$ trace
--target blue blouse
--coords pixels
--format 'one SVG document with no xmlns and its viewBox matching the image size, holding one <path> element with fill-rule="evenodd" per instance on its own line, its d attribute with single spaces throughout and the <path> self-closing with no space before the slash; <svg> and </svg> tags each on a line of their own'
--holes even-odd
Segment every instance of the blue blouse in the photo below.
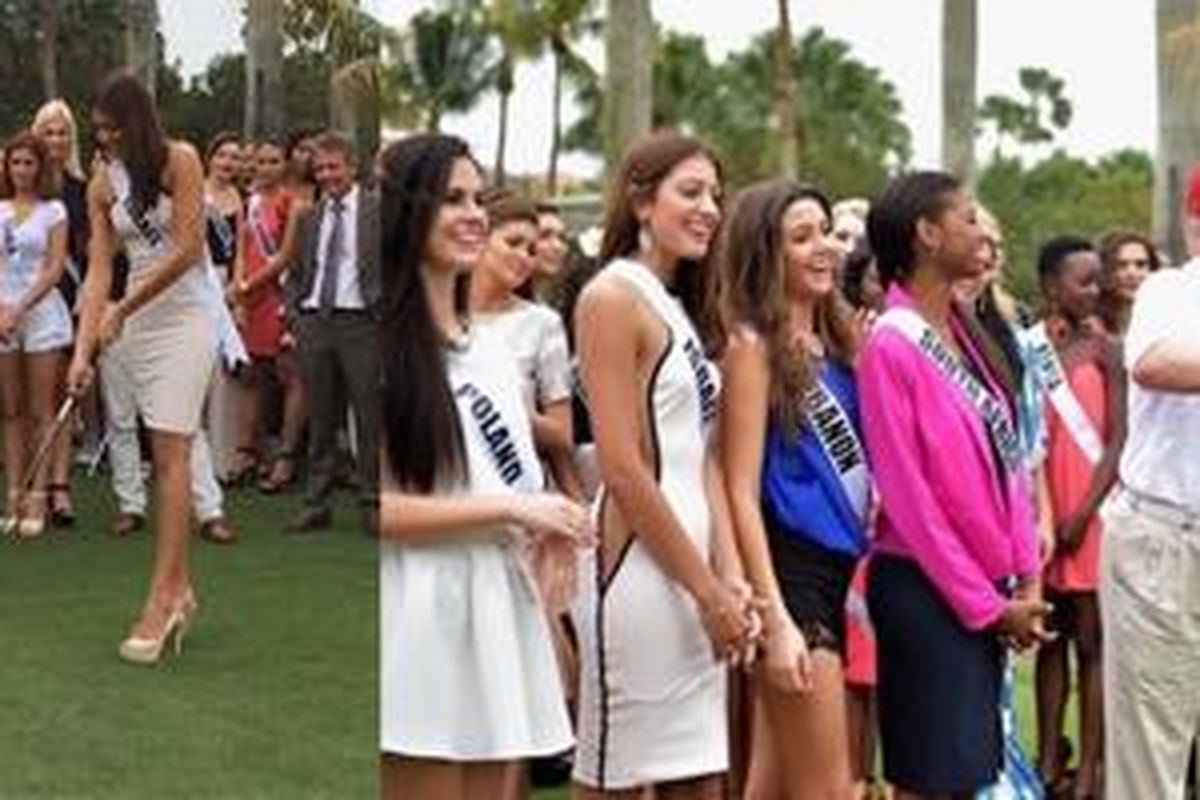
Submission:
<svg viewBox="0 0 1200 800">
<path fill-rule="evenodd" d="M 761 491 L 763 512 L 769 528 L 782 534 L 855 558 L 865 554 L 868 543 L 864 525 L 845 494 L 838 474 L 809 423 L 803 421 L 796 434 L 788 435 L 781 423 L 772 418 L 768 425 L 762 472 Z M 826 359 L 819 364 L 821 381 L 850 418 L 861 445 L 862 437 L 858 397 L 853 373 L 846 365 Z"/>
</svg>

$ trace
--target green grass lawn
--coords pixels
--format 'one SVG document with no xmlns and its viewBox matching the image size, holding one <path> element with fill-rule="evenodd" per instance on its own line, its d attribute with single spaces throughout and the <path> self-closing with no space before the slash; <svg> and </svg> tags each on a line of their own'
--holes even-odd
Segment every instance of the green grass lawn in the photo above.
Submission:
<svg viewBox="0 0 1200 800">
<path fill-rule="evenodd" d="M 235 546 L 219 547 L 196 539 L 191 553 L 201 610 L 180 657 L 147 669 L 120 663 L 115 648 L 138 610 L 149 571 L 151 544 L 148 533 L 120 541 L 107 534 L 113 511 L 106 486 L 100 478 L 77 481 L 78 528 L 32 542 L 0 544 L 0 798 L 58 800 L 164 798 L 373 798 L 377 796 L 377 580 L 375 543 L 360 534 L 352 509 L 340 506 L 337 528 L 322 536 L 284 537 L 279 530 L 300 502 L 295 494 L 269 500 L 250 490 L 232 493 L 227 506 L 243 537 Z"/>
</svg>

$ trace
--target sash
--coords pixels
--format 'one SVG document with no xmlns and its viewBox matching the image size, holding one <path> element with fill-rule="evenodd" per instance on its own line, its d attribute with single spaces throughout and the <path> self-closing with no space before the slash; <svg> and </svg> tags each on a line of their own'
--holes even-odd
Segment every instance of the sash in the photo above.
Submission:
<svg viewBox="0 0 1200 800">
<path fill-rule="evenodd" d="M 909 339 L 943 376 L 961 390 L 978 413 L 984 423 L 990 438 L 1000 455 L 1006 470 L 1011 473 L 1019 469 L 1022 462 L 1021 451 L 1018 438 L 1006 408 L 966 367 L 958 357 L 950 350 L 933 329 L 917 312 L 907 308 L 893 308 L 885 312 L 876 323 L 892 327 Z"/>
<path fill-rule="evenodd" d="M 493 400 L 482 390 L 474 384 L 468 382 L 458 387 L 455 394 L 464 401 L 468 411 L 467 420 L 475 426 L 479 438 L 484 444 L 500 478 L 509 486 L 519 489 L 527 480 L 526 470 L 510 429 Z"/>
<path fill-rule="evenodd" d="M 165 227 L 149 217 L 151 209 L 139 210 L 134 201 L 131 192 L 124 197 L 122 204 L 135 229 L 150 249 L 155 250 L 161 247 L 167 238 Z"/>
<path fill-rule="evenodd" d="M 1093 467 L 1101 460 L 1104 448 L 1102 441 L 1070 385 L 1057 352 L 1048 337 L 1044 323 L 1040 323 L 1027 331 L 1033 355 L 1033 365 L 1051 403 L 1065 425 L 1072 438 Z"/>
<path fill-rule="evenodd" d="M 805 398 L 808 419 L 826 457 L 838 476 L 844 494 L 859 521 L 865 522 L 870 509 L 871 479 L 867 464 L 866 454 L 852 421 L 833 393 L 818 379 L 808 391 Z"/>
<path fill-rule="evenodd" d="M 264 226 L 262 218 L 262 202 L 260 197 L 256 195 L 250 201 L 247 219 L 260 251 L 269 259 L 278 251 L 279 243 L 275 242 Z"/>
</svg>

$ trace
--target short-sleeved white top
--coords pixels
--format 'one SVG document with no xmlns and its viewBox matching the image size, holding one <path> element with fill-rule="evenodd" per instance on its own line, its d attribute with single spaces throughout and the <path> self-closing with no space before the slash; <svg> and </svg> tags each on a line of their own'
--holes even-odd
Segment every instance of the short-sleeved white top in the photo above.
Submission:
<svg viewBox="0 0 1200 800">
<path fill-rule="evenodd" d="M 58 200 L 46 200 L 37 202 L 29 214 L 23 219 L 18 221 L 12 200 L 2 200 L 0 206 L 0 295 L 9 300 L 15 299 L 25 292 L 34 282 L 43 265 L 49 247 L 50 235 L 55 225 L 65 221 L 67 214 L 64 204 Z"/>
<path fill-rule="evenodd" d="M 1164 269 L 1150 276 L 1138 290 L 1125 343 L 1125 362 L 1130 374 L 1128 402 L 1128 435 L 1120 465 L 1122 483 L 1137 491 L 1200 513 L 1200 395 L 1157 391 L 1144 388 L 1132 379 L 1133 370 L 1139 359 L 1156 343 L 1168 340 L 1193 342 L 1200 341 L 1200 257 L 1177 269 Z"/>
<path fill-rule="evenodd" d="M 522 382 L 522 397 L 528 410 L 532 411 L 570 398 L 571 392 L 571 371 L 569 350 L 564 326 L 558 314 L 548 307 L 519 298 L 512 307 L 499 312 L 476 313 L 472 318 L 472 324 L 478 333 L 497 343 L 510 353 L 517 366 Z"/>
</svg>

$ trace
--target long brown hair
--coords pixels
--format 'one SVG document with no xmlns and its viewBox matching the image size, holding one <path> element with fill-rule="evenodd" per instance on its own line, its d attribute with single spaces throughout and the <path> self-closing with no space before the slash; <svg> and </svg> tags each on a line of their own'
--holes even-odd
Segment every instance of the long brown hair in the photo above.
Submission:
<svg viewBox="0 0 1200 800">
<path fill-rule="evenodd" d="M 738 194 L 718 246 L 722 293 L 723 327 L 730 329 L 736 325 L 748 325 L 765 340 L 770 370 L 769 408 L 791 433 L 796 431 L 806 415 L 801 400 L 817 380 L 818 366 L 806 348 L 795 340 L 790 323 L 790 308 L 782 229 L 784 215 L 795 202 L 807 199 L 818 203 L 830 221 L 831 208 L 828 199 L 817 189 L 788 180 L 770 180 L 754 184 Z M 857 344 L 849 307 L 836 289 L 816 304 L 815 315 L 816 332 L 830 357 L 847 365 L 852 362 Z"/>
<path fill-rule="evenodd" d="M 1129 244 L 1141 245 L 1147 254 L 1150 272 L 1156 272 L 1161 266 L 1157 251 L 1150 239 L 1142 234 L 1129 230 L 1117 230 L 1106 234 L 1100 241 L 1098 250 L 1102 266 L 1100 281 L 1101 290 L 1097 311 L 1106 329 L 1114 335 L 1121 335 L 1128 320 L 1129 306 L 1116 295 L 1114 281 L 1120 250 Z"/>
<path fill-rule="evenodd" d="M 653 197 L 664 180 L 678 164 L 698 154 L 710 161 L 721 178 L 721 164 L 714 152 L 698 140 L 671 130 L 661 130 L 649 134 L 634 142 L 624 157 L 608 196 L 599 259 L 601 264 L 635 254 L 639 246 L 639 222 L 634 210 L 638 203 Z M 679 265 L 672 290 L 679 298 L 705 344 L 711 350 L 719 345 L 719 321 L 717 276 L 711 262 L 713 247 L 700 261 L 685 261 Z"/>
<path fill-rule="evenodd" d="M 140 214 L 155 206 L 163 189 L 162 180 L 168 159 L 168 144 L 152 97 L 145 87 L 130 73 L 116 72 L 104 81 L 94 103 L 94 108 L 109 118 L 120 133 L 119 156 L 130 176 L 130 195 L 135 211 Z"/>
<path fill-rule="evenodd" d="M 384 315 L 381 333 L 383 445 L 393 476 L 401 486 L 431 494 L 441 482 L 457 483 L 467 478 L 467 458 L 458 415 L 447 372 L 445 337 L 435 323 L 427 296 L 421 267 L 430 234 L 444 199 L 454 163 L 460 158 L 474 160 L 466 143 L 455 137 L 438 134 L 418 134 L 387 146 L 380 156 L 381 212 Z M 467 313 L 468 274 L 462 274 L 455 283 L 455 309 L 461 316 Z"/>
<path fill-rule="evenodd" d="M 2 146 L 0 164 L 0 198 L 11 198 L 16 191 L 11 179 L 9 163 L 14 153 L 24 151 L 31 153 L 38 163 L 37 171 L 34 180 L 34 192 L 42 201 L 56 196 L 55 171 L 49 160 L 49 154 L 42 140 L 30 130 L 22 130 Z"/>
</svg>

